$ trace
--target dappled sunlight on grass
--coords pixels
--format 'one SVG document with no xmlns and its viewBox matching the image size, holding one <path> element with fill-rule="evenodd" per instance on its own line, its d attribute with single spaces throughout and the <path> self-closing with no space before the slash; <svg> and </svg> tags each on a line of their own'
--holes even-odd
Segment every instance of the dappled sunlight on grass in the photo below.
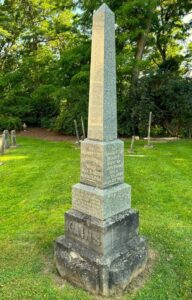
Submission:
<svg viewBox="0 0 192 300">
<path fill-rule="evenodd" d="M 67 142 L 62 143 L 44 141 L 27 138 L 19 138 L 23 146 L 7 152 L 0 160 L 6 162 L 0 170 L 0 251 L 1 255 L 0 262 L 1 271 L 0 276 L 1 285 L 0 292 L 0 299 L 16 299 L 93 300 L 94 298 L 81 290 L 73 288 L 68 285 L 61 289 L 51 278 L 53 270 L 45 274 L 44 270 L 48 264 L 53 264 L 53 242 L 60 235 L 64 233 L 64 214 L 71 206 L 71 189 L 72 185 L 79 182 L 80 168 L 80 151 L 76 151 L 73 143 Z M 152 275 L 148 280 L 144 288 L 134 295 L 125 295 L 122 299 L 140 300 L 153 299 L 187 300 L 192 298 L 190 297 L 192 252 L 190 243 L 192 199 L 192 142 L 180 141 L 173 143 L 158 143 L 154 149 L 144 150 L 144 142 L 140 141 L 135 144 L 135 156 L 130 156 L 127 151 L 128 147 L 128 141 L 125 146 L 125 181 L 132 186 L 132 207 L 140 211 L 140 233 L 146 236 L 149 240 L 149 246 L 159 251 L 159 257 Z"/>
<path fill-rule="evenodd" d="M 0 158 L 2 162 L 14 160 L 21 160 L 29 158 L 29 156 L 25 155 L 26 156 L 22 155 L 13 155 L 9 156 L 5 155 L 6 156 L 1 156 Z"/>
<path fill-rule="evenodd" d="M 185 159 L 181 158 L 176 158 L 173 160 L 178 161 L 187 161 Z"/>
</svg>

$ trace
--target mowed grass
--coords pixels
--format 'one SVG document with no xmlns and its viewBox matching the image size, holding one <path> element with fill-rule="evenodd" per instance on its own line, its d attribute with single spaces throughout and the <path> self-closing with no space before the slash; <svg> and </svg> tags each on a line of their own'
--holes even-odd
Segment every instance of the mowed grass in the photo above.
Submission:
<svg viewBox="0 0 192 300">
<path fill-rule="evenodd" d="M 79 181 L 80 169 L 80 152 L 71 142 L 51 142 L 28 138 L 19 138 L 18 143 L 22 146 L 9 150 L 0 160 L 5 162 L 0 168 L 0 300 L 9 299 L 13 300 L 20 299 L 35 299 L 92 300 L 96 298 L 82 290 L 74 288 L 67 284 L 61 284 L 53 263 L 53 240 L 64 233 L 64 212 L 71 208 L 71 186 Z M 158 254 L 154 267 L 143 288 L 136 292 L 122 296 L 123 300 L 133 299 L 140 300 L 192 299 L 192 141 L 180 141 L 168 143 L 158 143 L 153 150 L 144 149 L 143 142 L 136 142 L 136 154 L 143 154 L 145 157 L 129 157 L 127 151 L 130 141 L 126 141 L 125 146 L 125 181 L 132 185 L 132 206 L 140 211 L 140 233 L 148 238 L 150 247 L 154 249 Z"/>
</svg>

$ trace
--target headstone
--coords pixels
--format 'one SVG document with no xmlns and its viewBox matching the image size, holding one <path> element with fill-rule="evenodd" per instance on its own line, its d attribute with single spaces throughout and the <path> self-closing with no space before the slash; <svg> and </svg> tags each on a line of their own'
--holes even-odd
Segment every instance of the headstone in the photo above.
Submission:
<svg viewBox="0 0 192 300">
<path fill-rule="evenodd" d="M 16 138 L 16 132 L 17 131 L 13 130 L 11 132 L 11 146 L 13 147 L 17 147 Z"/>
<path fill-rule="evenodd" d="M 79 146 L 80 144 L 80 140 L 78 128 L 77 122 L 78 121 L 74 120 L 75 129 L 77 141 L 76 142 Z"/>
<path fill-rule="evenodd" d="M 9 131 L 8 130 L 4 130 L 3 132 L 5 137 L 4 146 L 5 150 L 6 149 L 10 148 L 10 138 Z"/>
<path fill-rule="evenodd" d="M 4 132 L 1 136 L 0 134 L 0 155 L 3 155 L 4 154 L 5 144 L 5 136 Z"/>
<path fill-rule="evenodd" d="M 70 282 L 93 293 L 108 296 L 127 286 L 132 279 L 144 269 L 147 259 L 147 245 L 145 239 L 138 235 L 139 223 L 139 216 L 137 211 L 131 209 L 131 187 L 124 182 L 124 143 L 117 139 L 117 116 L 115 56 L 115 25 L 114 14 L 105 3 L 93 14 L 93 28 L 89 106 L 88 137 L 81 144 L 81 176 L 80 183 L 72 187 L 72 209 L 65 213 L 65 235 L 60 237 L 55 241 L 54 254 L 57 269 L 61 276 Z"/>
</svg>

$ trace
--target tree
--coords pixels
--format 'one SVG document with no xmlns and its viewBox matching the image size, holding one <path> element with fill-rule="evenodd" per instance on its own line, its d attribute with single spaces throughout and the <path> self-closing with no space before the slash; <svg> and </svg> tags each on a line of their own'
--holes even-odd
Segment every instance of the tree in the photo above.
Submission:
<svg viewBox="0 0 192 300">
<path fill-rule="evenodd" d="M 13 124 L 14 119 L 17 127 L 23 122 L 33 125 L 47 126 L 68 133 L 74 132 L 72 120 L 80 118 L 80 114 L 87 120 L 91 37 L 91 31 L 93 10 L 99 7 L 103 2 L 102 0 L 93 1 L 89 0 L 6 0 L 0 6 L 0 122 L 5 128 L 5 120 L 11 120 L 8 124 Z M 184 109 L 181 115 L 175 107 L 191 107 L 189 94 L 190 92 L 188 75 L 191 62 L 191 49 L 190 44 L 187 51 L 183 51 L 183 43 L 189 35 L 189 24 L 183 23 L 183 17 L 192 10 L 192 2 L 187 0 L 110 0 L 105 1 L 116 14 L 117 81 L 119 134 L 123 135 L 143 134 L 148 117 L 149 110 L 153 110 L 156 115 L 156 124 L 165 130 L 170 131 L 170 124 L 179 124 L 178 132 L 182 132 L 181 128 L 189 127 L 190 117 Z M 184 100 L 182 92 L 187 95 Z M 160 99 L 163 104 L 159 103 Z"/>
<path fill-rule="evenodd" d="M 43 119 L 50 119 L 58 114 L 58 110 L 61 94 L 58 90 L 63 88 L 62 87 L 56 76 L 59 67 L 58 62 L 62 52 L 73 44 L 76 33 L 73 27 L 73 2 L 68 0 L 67 1 L 27 0 L 22 1 L 18 0 L 11 1 L 5 0 L 4 4 L 1 4 L 0 27 L 0 32 L 3 36 L 0 40 L 0 54 L 1 58 L 0 69 L 0 111 L 7 119 L 16 116 L 28 123 L 37 125 L 42 123 Z"/>
</svg>

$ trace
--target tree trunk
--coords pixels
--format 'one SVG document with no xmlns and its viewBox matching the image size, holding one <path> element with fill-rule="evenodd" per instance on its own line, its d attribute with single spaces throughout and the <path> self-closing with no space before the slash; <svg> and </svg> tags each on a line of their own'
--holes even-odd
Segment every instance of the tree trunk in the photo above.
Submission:
<svg viewBox="0 0 192 300">
<path fill-rule="evenodd" d="M 131 82 L 129 93 L 129 97 L 131 101 L 131 104 L 130 102 L 132 112 L 131 115 L 132 131 L 132 135 L 135 135 L 138 130 L 136 128 L 135 115 L 134 108 L 134 104 L 137 97 L 136 95 L 137 91 L 137 85 L 139 77 L 140 71 L 139 64 L 142 60 L 145 48 L 147 37 L 150 31 L 151 25 L 151 15 L 150 15 L 146 22 L 146 26 L 145 31 L 144 31 L 138 35 L 137 39 L 137 43 L 135 55 L 135 65 L 132 71 Z"/>
<path fill-rule="evenodd" d="M 143 56 L 146 43 L 147 37 L 150 31 L 151 25 L 151 18 L 150 16 L 146 22 L 146 27 L 145 31 L 139 34 L 137 40 L 137 45 L 135 55 L 135 65 L 132 72 L 132 82 L 133 84 L 137 83 L 139 76 L 139 66 L 138 66 L 140 61 L 142 61 Z"/>
</svg>

